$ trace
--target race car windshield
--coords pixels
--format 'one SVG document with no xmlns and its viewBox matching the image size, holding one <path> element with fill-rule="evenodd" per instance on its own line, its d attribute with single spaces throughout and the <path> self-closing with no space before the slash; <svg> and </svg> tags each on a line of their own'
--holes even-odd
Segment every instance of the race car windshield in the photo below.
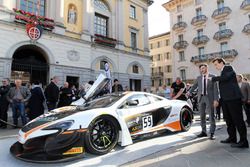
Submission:
<svg viewBox="0 0 250 167">
<path fill-rule="evenodd" d="M 96 99 L 85 104 L 84 107 L 91 108 L 100 108 L 112 106 L 112 105 L 124 96 L 123 94 L 121 95 L 110 95 L 104 96 L 100 98 Z"/>
</svg>

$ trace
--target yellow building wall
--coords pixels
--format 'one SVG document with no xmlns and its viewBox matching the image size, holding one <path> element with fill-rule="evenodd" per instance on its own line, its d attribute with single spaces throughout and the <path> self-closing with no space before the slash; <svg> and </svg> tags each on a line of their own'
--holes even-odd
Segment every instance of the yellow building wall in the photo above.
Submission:
<svg viewBox="0 0 250 167">
<path fill-rule="evenodd" d="M 80 38 L 80 34 L 82 30 L 83 18 L 83 1 L 81 0 L 64 0 L 64 24 L 67 30 L 65 35 L 75 38 Z M 69 15 L 69 11 L 72 6 L 74 6 L 76 13 L 76 20 L 75 24 L 70 24 L 68 20 Z"/>
<path fill-rule="evenodd" d="M 131 47 L 130 30 L 131 27 L 136 28 L 134 29 L 138 30 L 137 43 L 137 48 L 141 50 L 136 53 L 142 54 L 144 53 L 144 49 L 143 44 L 144 43 L 143 39 L 144 33 L 143 24 L 144 19 L 143 18 L 143 8 L 127 0 L 125 1 L 124 2 L 124 18 L 125 22 L 124 33 L 124 41 L 126 46 Z M 130 5 L 131 5 L 135 6 L 136 10 L 136 19 L 134 19 L 130 18 Z M 131 48 L 126 48 L 127 51 L 131 51 Z M 146 38 L 145 40 L 147 40 Z"/>
</svg>

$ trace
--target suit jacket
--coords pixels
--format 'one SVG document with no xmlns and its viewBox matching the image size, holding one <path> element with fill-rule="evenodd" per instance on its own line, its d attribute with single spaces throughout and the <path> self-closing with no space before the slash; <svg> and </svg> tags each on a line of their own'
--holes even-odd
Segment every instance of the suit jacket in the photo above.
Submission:
<svg viewBox="0 0 250 167">
<path fill-rule="evenodd" d="M 118 88 L 118 92 L 122 92 L 123 90 L 123 89 L 122 85 L 118 84 L 117 86 Z M 115 89 L 116 85 L 113 85 L 112 88 L 112 92 L 115 92 Z"/>
<path fill-rule="evenodd" d="M 57 85 L 53 82 L 51 82 L 46 88 L 44 93 L 46 98 L 47 102 L 56 103 L 58 101 L 59 95 L 59 89 Z"/>
<path fill-rule="evenodd" d="M 250 101 L 250 86 L 248 82 L 242 82 L 240 89 L 241 89 L 242 97 L 242 101 L 245 102 Z"/>
<path fill-rule="evenodd" d="M 218 81 L 219 83 L 219 87 L 221 99 L 225 101 L 240 99 L 242 98 L 242 96 L 241 91 L 237 82 L 236 75 L 236 74 L 233 68 L 229 65 L 225 65 L 221 73 L 221 76 L 213 77 L 212 80 L 214 82 Z"/>
<path fill-rule="evenodd" d="M 23 103 L 24 102 L 28 102 L 28 100 L 29 100 L 31 96 L 31 92 L 30 91 L 27 87 L 21 86 L 20 88 L 20 92 L 22 95 L 24 99 Z M 7 99 L 10 103 L 11 101 L 15 95 L 15 93 L 16 87 L 12 87 L 12 89 L 11 87 L 7 95 Z"/>
<path fill-rule="evenodd" d="M 11 85 L 6 85 L 8 86 L 1 86 L 0 89 L 0 105 L 8 105 L 9 103 L 7 99 L 7 95 L 11 87 L 9 86 Z"/>
<path fill-rule="evenodd" d="M 212 82 L 212 81 L 208 79 L 207 82 L 207 93 L 210 103 L 211 103 L 216 100 L 218 101 L 219 99 L 219 94 L 218 85 L 214 82 Z M 202 93 L 202 88 L 203 84 L 202 86 L 203 75 L 199 76 L 198 76 L 194 84 L 189 91 L 189 93 L 191 93 L 196 89 L 198 88 L 198 102 L 200 101 Z M 208 74 L 208 77 L 214 77 L 216 76 L 212 74 Z"/>
</svg>

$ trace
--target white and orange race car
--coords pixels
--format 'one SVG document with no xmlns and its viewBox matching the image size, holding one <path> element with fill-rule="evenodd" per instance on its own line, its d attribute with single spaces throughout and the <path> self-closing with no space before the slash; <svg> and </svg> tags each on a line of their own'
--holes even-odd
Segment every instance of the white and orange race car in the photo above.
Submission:
<svg viewBox="0 0 250 167">
<path fill-rule="evenodd" d="M 132 144 L 137 139 L 142 139 L 145 137 L 151 136 L 168 131 L 186 131 L 190 129 L 193 117 L 191 109 L 187 102 L 176 100 L 169 100 L 153 94 L 142 92 L 126 92 L 119 94 L 110 94 L 97 98 L 93 99 L 97 94 L 106 84 L 109 80 L 103 76 L 88 90 L 86 97 L 69 106 L 56 109 L 49 113 L 41 116 L 33 120 L 20 130 L 18 140 L 10 149 L 11 153 L 16 157 L 23 160 L 35 162 L 57 162 L 66 161 L 83 156 L 86 151 L 95 154 L 105 154 L 109 152 L 118 144 L 125 146 Z"/>
</svg>

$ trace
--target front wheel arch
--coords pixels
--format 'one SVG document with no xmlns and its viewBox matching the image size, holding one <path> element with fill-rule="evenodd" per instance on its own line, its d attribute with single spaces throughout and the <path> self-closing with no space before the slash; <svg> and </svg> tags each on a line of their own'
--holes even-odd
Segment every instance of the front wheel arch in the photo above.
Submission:
<svg viewBox="0 0 250 167">
<path fill-rule="evenodd" d="M 184 132 L 189 130 L 191 128 L 193 116 L 191 109 L 187 107 L 183 107 L 180 112 L 180 121 L 181 131 L 185 131 Z"/>
<path fill-rule="evenodd" d="M 85 134 L 84 137 L 84 144 L 86 148 L 87 151 L 94 154 L 101 155 L 105 154 L 109 152 L 117 145 L 119 138 L 119 131 L 121 128 L 119 123 L 115 117 L 108 115 L 101 115 L 92 120 L 94 121 L 92 121 L 89 125 L 88 130 Z M 98 135 L 95 136 L 94 132 L 95 126 L 98 128 L 96 124 L 100 123 L 99 122 L 103 123 L 103 129 L 109 128 L 108 132 L 106 135 L 102 135 L 105 136 L 106 139 L 107 135 L 109 139 L 106 140 L 106 142 L 112 142 L 109 144 L 108 145 L 106 149 L 104 145 L 102 149 L 101 143 L 98 147 L 96 142 L 95 144 L 92 140 L 97 138 L 94 137 L 98 136 L 101 138 L 98 131 Z M 112 136 L 109 134 L 107 134 L 111 131 L 113 136 Z M 106 126 L 108 127 L 104 127 L 104 124 L 108 125 Z M 101 135 L 104 132 L 100 132 Z M 99 142 L 101 142 L 101 139 L 99 139 Z M 100 126 L 99 124 L 99 129 L 101 129 Z M 105 142 L 103 142 L 104 144 L 105 146 Z"/>
</svg>

